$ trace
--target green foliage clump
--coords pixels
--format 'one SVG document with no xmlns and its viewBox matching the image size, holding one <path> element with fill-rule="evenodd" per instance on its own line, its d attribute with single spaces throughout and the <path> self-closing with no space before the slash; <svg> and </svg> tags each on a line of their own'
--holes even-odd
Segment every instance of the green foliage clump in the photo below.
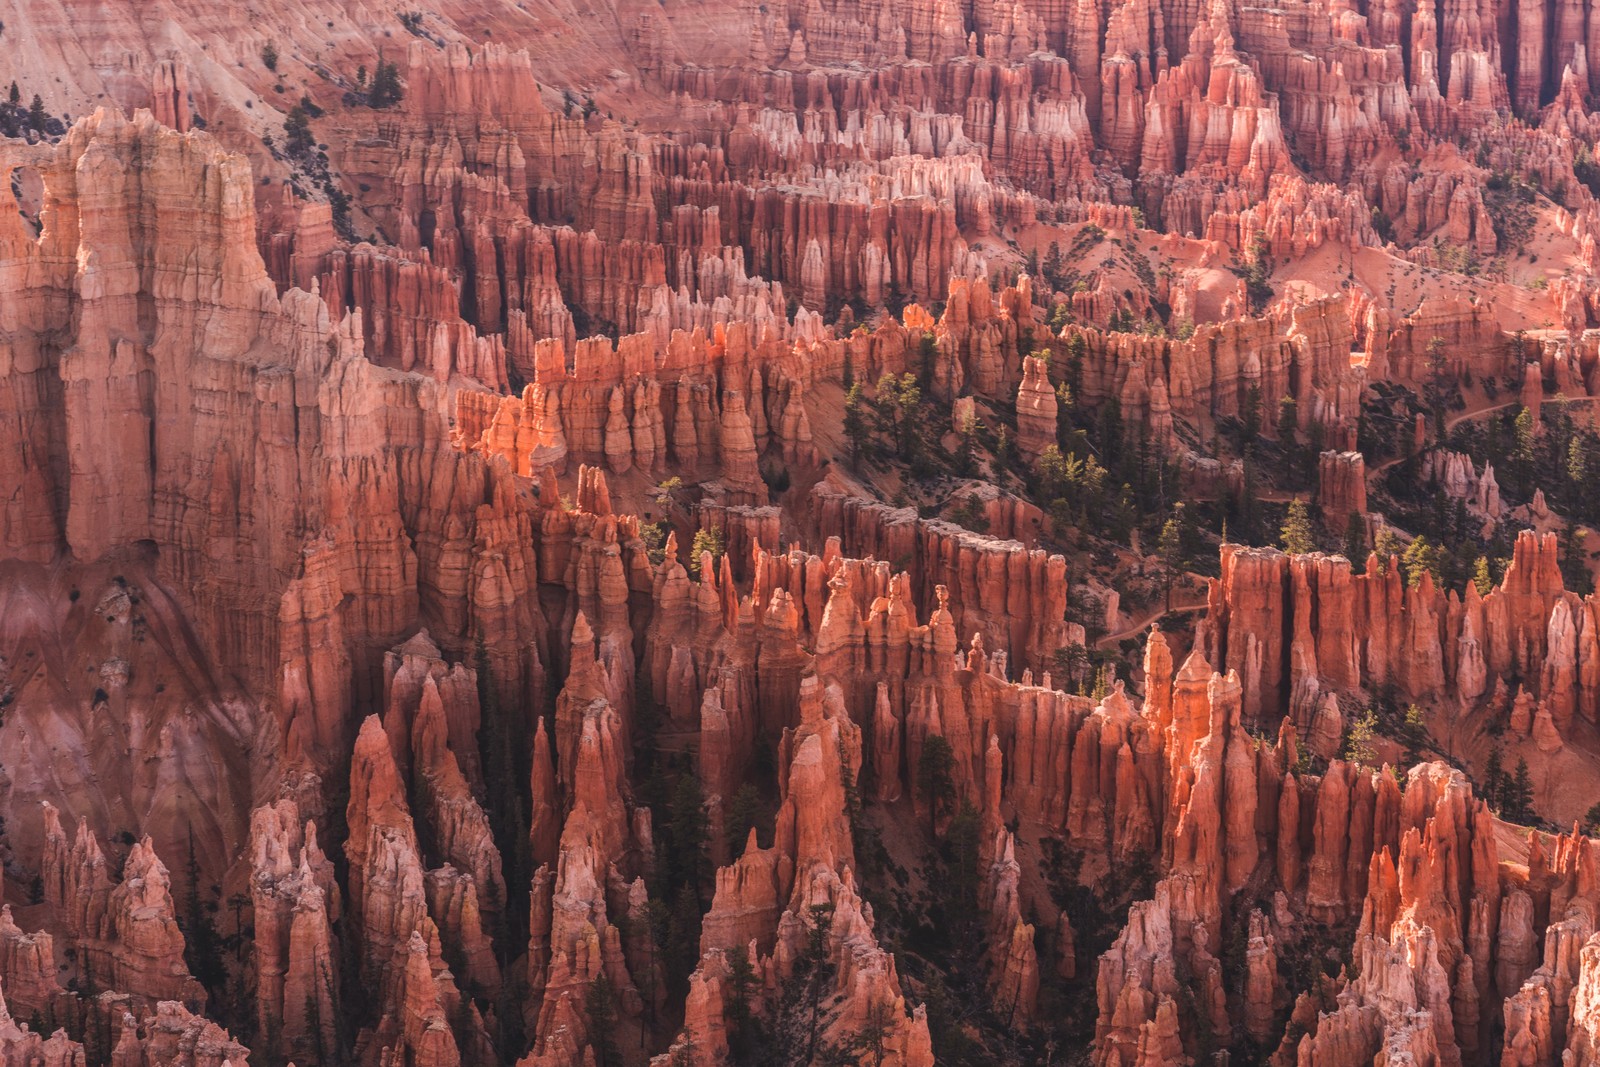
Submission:
<svg viewBox="0 0 1600 1067">
<path fill-rule="evenodd" d="M 702 527 L 695 534 L 691 545 L 688 571 L 698 581 L 701 576 L 701 570 L 705 562 L 705 556 L 709 553 L 714 568 L 725 553 L 725 538 L 721 529 Z"/>
</svg>

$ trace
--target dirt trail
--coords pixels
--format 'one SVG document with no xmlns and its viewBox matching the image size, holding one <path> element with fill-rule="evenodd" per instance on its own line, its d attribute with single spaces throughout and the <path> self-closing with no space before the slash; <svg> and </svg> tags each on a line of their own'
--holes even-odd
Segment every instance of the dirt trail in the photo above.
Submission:
<svg viewBox="0 0 1600 1067">
<path fill-rule="evenodd" d="M 1203 599 L 1196 602 L 1174 604 L 1170 609 L 1162 607 L 1147 613 L 1130 627 L 1116 633 L 1104 636 L 1096 640 L 1095 649 L 1102 650 L 1114 647 L 1122 641 L 1146 631 L 1156 621 L 1169 615 L 1173 616 L 1190 614 L 1207 608 L 1207 602 Z"/>
</svg>

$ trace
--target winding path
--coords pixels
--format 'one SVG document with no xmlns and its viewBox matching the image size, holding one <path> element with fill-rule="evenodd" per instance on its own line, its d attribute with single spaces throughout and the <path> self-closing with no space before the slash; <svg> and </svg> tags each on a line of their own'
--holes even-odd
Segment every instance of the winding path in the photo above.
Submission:
<svg viewBox="0 0 1600 1067">
<path fill-rule="evenodd" d="M 1122 641 L 1148 630 L 1151 624 L 1169 615 L 1185 615 L 1206 609 L 1208 603 L 1203 599 L 1197 602 L 1175 604 L 1169 609 L 1163 607 L 1148 613 L 1137 621 L 1130 627 L 1117 633 L 1105 635 L 1095 641 L 1094 646 L 1099 651 L 1114 647 Z"/>
<path fill-rule="evenodd" d="M 1460 412 L 1445 419 L 1444 430 L 1446 435 L 1463 422 L 1487 416 L 1497 412 L 1522 406 L 1520 397 L 1479 408 Z M 1600 396 L 1584 396 L 1570 397 L 1562 396 L 1545 398 L 1541 402 L 1541 406 L 1556 404 L 1592 403 L 1600 400 Z M 1371 475 L 1376 476 L 1410 457 L 1401 454 L 1386 460 L 1372 469 Z M 1434 441 L 1433 446 L 1442 446 L 1443 441 Z"/>
</svg>

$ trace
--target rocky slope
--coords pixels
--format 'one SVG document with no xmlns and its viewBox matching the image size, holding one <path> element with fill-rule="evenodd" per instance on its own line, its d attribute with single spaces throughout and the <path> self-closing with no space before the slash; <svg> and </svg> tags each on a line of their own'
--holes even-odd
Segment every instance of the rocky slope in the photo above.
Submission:
<svg viewBox="0 0 1600 1067">
<path fill-rule="evenodd" d="M 1152 1067 L 1241 1056 L 1287 1064 L 1600 1062 L 1600 813 L 1600 617 L 1582 541 L 1600 443 L 1588 421 L 1600 361 L 1592 18 L 1583 3 L 1414 6 L 1010 3 L 613 4 L 259 5 L 249 17 L 185 1 L 0 4 L 0 174 L 0 859 L 0 1060 L 9 1065 L 613 1065 L 1051 1063 Z"/>
</svg>

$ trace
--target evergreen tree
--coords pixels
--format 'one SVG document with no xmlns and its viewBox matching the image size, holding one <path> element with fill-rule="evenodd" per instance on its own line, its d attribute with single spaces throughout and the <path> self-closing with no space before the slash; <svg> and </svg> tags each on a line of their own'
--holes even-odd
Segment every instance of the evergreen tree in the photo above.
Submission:
<svg viewBox="0 0 1600 1067">
<path fill-rule="evenodd" d="M 1376 733 L 1377 721 L 1375 714 L 1369 709 L 1349 727 L 1345 747 L 1345 760 L 1360 766 L 1367 767 L 1376 764 L 1376 751 L 1373 740 Z"/>
<path fill-rule="evenodd" d="M 1420 585 L 1424 577 L 1431 575 L 1436 584 L 1441 580 L 1439 552 L 1424 536 L 1418 535 L 1406 549 L 1402 557 L 1402 566 L 1408 585 L 1414 587 Z"/>
<path fill-rule="evenodd" d="M 276 72 L 279 59 L 279 54 L 274 44 L 269 41 L 263 45 L 260 51 L 260 57 L 264 65 L 269 71 Z"/>
<path fill-rule="evenodd" d="M 1512 471 L 1519 490 L 1526 492 L 1531 492 L 1529 484 L 1532 474 L 1536 428 L 1532 413 L 1528 408 L 1522 408 L 1516 417 L 1513 426 Z"/>
<path fill-rule="evenodd" d="M 1297 442 L 1299 421 L 1297 404 L 1294 398 L 1286 395 L 1280 401 L 1275 430 L 1284 458 L 1284 477 L 1291 482 L 1295 476 L 1296 461 L 1299 450 Z"/>
<path fill-rule="evenodd" d="M 750 831 L 759 827 L 763 817 L 763 810 L 759 791 L 753 784 L 747 782 L 738 789 L 730 803 L 724 819 L 724 839 L 730 855 L 736 858 L 742 854 Z"/>
<path fill-rule="evenodd" d="M 316 144 L 310 129 L 307 113 L 300 105 L 296 105 L 289 112 L 284 124 L 286 150 L 291 157 L 301 157 L 307 155 Z"/>
<path fill-rule="evenodd" d="M 1569 523 L 1559 537 L 1558 565 L 1563 577 L 1564 584 L 1567 589 L 1580 595 L 1586 595 L 1592 590 L 1593 582 L 1588 566 L 1588 556 L 1585 546 L 1587 530 L 1575 523 Z"/>
<path fill-rule="evenodd" d="M 616 1040 L 618 997 L 610 978 L 603 973 L 590 983 L 583 1000 L 588 1023 L 588 1046 L 593 1054 L 595 1067 L 621 1067 L 624 1061 Z"/>
<path fill-rule="evenodd" d="M 1008 428 L 1002 424 L 997 433 L 995 446 L 991 464 L 995 485 L 1003 487 L 1007 473 L 1015 467 L 1018 457 L 1016 446 Z"/>
<path fill-rule="evenodd" d="M 1164 524 L 1158 542 L 1158 554 L 1162 562 L 1166 609 L 1170 612 L 1172 605 L 1172 591 L 1177 575 L 1184 568 L 1185 556 L 1182 515 L 1184 504 L 1178 503 L 1175 509 L 1177 513 Z"/>
<path fill-rule="evenodd" d="M 1082 384 L 1083 366 L 1087 345 L 1082 334 L 1074 332 L 1067 341 L 1067 357 L 1063 383 L 1066 387 L 1070 396 L 1074 398 L 1082 396 Z"/>
<path fill-rule="evenodd" d="M 922 392 L 932 393 L 939 349 L 936 335 L 930 331 L 924 331 L 919 343 L 919 364 L 918 383 Z"/>
<path fill-rule="evenodd" d="M 1242 460 L 1241 488 L 1234 502 L 1234 512 L 1236 543 L 1248 545 L 1260 543 L 1261 529 L 1261 519 L 1259 505 L 1259 487 L 1256 466 L 1251 452 L 1247 452 Z"/>
<path fill-rule="evenodd" d="M 921 458 L 922 446 L 922 422 L 918 416 L 923 394 L 923 390 L 915 376 L 906 372 L 895 384 L 890 399 L 896 410 L 894 422 L 896 443 L 900 458 L 907 463 L 915 463 Z"/>
<path fill-rule="evenodd" d="M 36 93 L 32 99 L 29 110 L 28 119 L 28 125 L 34 130 L 42 134 L 46 133 L 49 121 L 49 115 L 44 106 L 41 96 Z"/>
<path fill-rule="evenodd" d="M 1066 497 L 1069 480 L 1069 464 L 1057 445 L 1052 444 L 1046 447 L 1036 463 L 1036 470 L 1038 477 L 1038 487 L 1041 498 L 1046 501 L 1053 501 Z"/>
<path fill-rule="evenodd" d="M 1486 762 L 1483 787 L 1483 797 L 1492 809 L 1499 810 L 1505 783 L 1502 751 L 1497 744 L 1492 750 Z"/>
<path fill-rule="evenodd" d="M 17 81 L 11 81 L 8 93 L 8 102 L 14 106 L 19 106 L 21 97 L 20 91 Z"/>
<path fill-rule="evenodd" d="M 220 938 L 201 895 L 201 871 L 195 852 L 192 828 L 187 837 L 187 856 L 185 866 L 186 889 L 184 899 L 184 915 L 180 925 L 185 936 L 185 956 L 191 972 L 212 995 L 219 995 L 227 977 L 220 948 Z"/>
<path fill-rule="evenodd" d="M 1061 382 L 1055 387 L 1058 406 L 1057 433 L 1058 442 L 1064 443 L 1075 432 L 1074 419 L 1076 414 L 1074 393 L 1066 382 Z"/>
<path fill-rule="evenodd" d="M 688 979 L 697 962 L 701 920 L 698 897 L 693 886 L 683 884 L 674 891 L 664 888 L 665 899 L 670 899 L 670 905 L 661 898 L 653 898 L 648 912 L 653 941 L 658 952 L 669 993 L 673 997 L 686 996 Z"/>
<path fill-rule="evenodd" d="M 765 1037 L 760 1018 L 754 1013 L 752 1001 L 759 988 L 759 983 L 745 947 L 739 944 L 725 954 L 730 974 L 725 982 L 724 1010 L 730 1063 L 735 1067 L 753 1067 L 764 1062 L 760 1054 Z"/>
<path fill-rule="evenodd" d="M 715 568 L 725 551 L 724 535 L 720 529 L 701 527 L 695 534 L 691 546 L 688 570 L 693 578 L 700 580 L 703 558 L 708 552 L 711 556 L 711 563 Z"/>
<path fill-rule="evenodd" d="M 1281 528 L 1281 540 L 1285 551 L 1294 554 L 1303 554 L 1315 551 L 1316 545 L 1308 507 L 1303 500 L 1297 498 L 1290 503 L 1284 524 Z"/>
<path fill-rule="evenodd" d="M 1421 761 L 1422 755 L 1427 739 L 1427 732 L 1423 713 L 1416 704 L 1410 704 L 1405 708 L 1401 729 L 1401 734 L 1405 749 L 1405 760 L 1409 766 Z"/>
<path fill-rule="evenodd" d="M 1583 831 L 1590 836 L 1600 835 L 1600 803 L 1596 803 L 1589 808 L 1585 815 L 1583 823 Z"/>
<path fill-rule="evenodd" d="M 1352 511 L 1347 521 L 1342 550 L 1344 555 L 1354 565 L 1359 567 L 1364 561 L 1366 556 L 1366 530 L 1364 521 L 1359 513 Z"/>
<path fill-rule="evenodd" d="M 1041 267 L 1043 277 L 1052 289 L 1058 290 L 1063 288 L 1064 267 L 1064 257 L 1058 241 L 1052 241 L 1048 248 Z"/>
<path fill-rule="evenodd" d="M 709 821 L 705 812 L 703 791 L 697 778 L 686 770 L 677 776 L 669 807 L 669 832 L 670 848 L 667 853 L 667 877 L 672 884 L 692 886 L 698 897 L 702 876 L 707 873 L 708 859 L 706 848 L 709 837 Z"/>
<path fill-rule="evenodd" d="M 862 389 L 859 382 L 854 382 L 847 388 L 843 424 L 843 431 L 849 443 L 850 455 L 850 464 L 853 469 L 859 469 L 861 456 L 870 441 L 870 432 L 863 409 Z"/>
<path fill-rule="evenodd" d="M 1241 443 L 1247 445 L 1255 440 L 1260 434 L 1262 427 L 1262 408 L 1263 400 L 1261 391 L 1258 385 L 1252 384 L 1247 388 L 1241 409 L 1240 421 L 1241 425 Z"/>
<path fill-rule="evenodd" d="M 809 1037 L 803 1063 L 814 1062 L 819 1031 L 821 996 L 825 981 L 830 975 L 831 968 L 825 967 L 827 956 L 827 944 L 831 931 L 835 905 L 829 902 L 821 904 L 812 904 L 809 910 L 812 922 L 801 964 L 806 974 L 809 1009 Z"/>
<path fill-rule="evenodd" d="M 1491 574 L 1489 560 L 1487 556 L 1480 556 L 1476 562 L 1472 581 L 1480 596 L 1485 596 L 1495 587 Z"/>
<path fill-rule="evenodd" d="M 370 88 L 368 92 L 368 105 L 375 109 L 384 109 L 400 102 L 403 98 L 403 90 L 397 65 L 380 59 L 374 71 Z"/>
<path fill-rule="evenodd" d="M 878 429 L 893 442 L 901 458 L 909 463 L 921 459 L 922 427 L 918 412 L 922 398 L 922 390 L 915 375 L 909 372 L 898 377 L 886 371 L 878 381 L 872 407 L 877 417 Z"/>
<path fill-rule="evenodd" d="M 1533 822 L 1534 816 L 1532 808 L 1533 796 L 1533 787 L 1530 770 L 1525 758 L 1519 758 L 1517 767 L 1504 791 L 1503 809 L 1507 820 L 1523 823 Z"/>
<path fill-rule="evenodd" d="M 955 798 L 954 755 L 950 741 L 941 735 L 933 734 L 926 738 L 917 763 L 917 787 L 920 797 L 929 805 L 930 827 L 936 829 L 939 818 Z"/>
<path fill-rule="evenodd" d="M 1386 566 L 1390 558 L 1401 554 L 1398 538 L 1390 527 L 1384 525 L 1379 529 L 1374 542 L 1374 551 Z"/>
<path fill-rule="evenodd" d="M 1096 436 L 1102 461 L 1109 470 L 1121 471 L 1124 434 L 1123 422 L 1120 404 L 1116 397 L 1112 397 L 1099 407 L 1096 422 Z M 1075 388 L 1074 395 L 1081 395 Z"/>
</svg>

